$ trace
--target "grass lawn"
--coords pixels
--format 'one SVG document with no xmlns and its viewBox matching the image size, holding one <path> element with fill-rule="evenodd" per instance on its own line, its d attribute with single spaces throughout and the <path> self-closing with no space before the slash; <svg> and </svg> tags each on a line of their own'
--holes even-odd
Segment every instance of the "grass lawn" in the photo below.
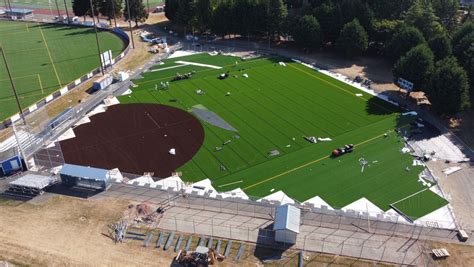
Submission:
<svg viewBox="0 0 474 267">
<path fill-rule="evenodd" d="M 205 140 L 203 146 L 191 161 L 180 168 L 184 180 L 195 182 L 209 177 L 218 191 L 227 191 L 240 187 L 248 194 L 255 197 L 262 197 L 281 190 L 291 197 L 301 202 L 318 195 L 333 207 L 343 207 L 364 196 L 385 211 L 390 209 L 390 204 L 426 188 L 417 181 L 422 168 L 412 165 L 412 157 L 401 153 L 402 139 L 394 130 L 401 127 L 403 131 L 410 131 L 409 122 L 415 118 L 400 115 L 397 108 L 355 88 L 296 63 L 288 62 L 286 68 L 277 63 L 281 58 L 262 58 L 244 61 L 240 58 L 199 54 L 169 60 L 144 74 L 142 79 L 134 81 L 137 86 L 130 95 L 120 97 L 121 103 L 158 103 L 174 106 L 190 111 L 193 107 L 200 106 L 214 112 L 239 131 L 229 131 L 202 121 L 205 129 Z M 409 216 L 419 217 L 447 204 L 445 200 L 428 190 L 409 206 L 399 208 Z M 160 81 L 170 81 L 175 74 L 196 71 L 191 79 L 171 82 L 169 90 L 160 90 Z M 349 143 L 356 144 L 355 152 L 336 158 L 329 157 L 331 150 Z M 303 136 L 330 137 L 332 141 L 313 144 L 305 140 Z M 218 70 L 202 66 L 181 65 L 175 61 L 183 61 L 220 66 Z M 222 80 L 217 79 L 217 75 L 227 71 L 231 74 L 229 78 Z M 271 150 L 277 150 L 280 154 L 276 156 L 268 155 Z M 195 92 L 200 89 L 206 93 L 201 96 Z M 362 159 L 367 162 L 362 172 Z M 247 79 L 242 74 L 249 74 Z M 230 143 L 223 145 L 229 139 Z"/>
<path fill-rule="evenodd" d="M 0 21 L 0 43 L 4 50 L 20 100 L 22 107 L 25 108 L 54 92 L 100 65 L 98 57 L 94 31 L 88 28 L 72 28 L 64 26 L 20 22 Z M 13 96 L 12 88 L 8 78 L 5 66 L 2 59 L 0 67 L 0 122 L 18 112 Z M 99 38 L 102 52 L 111 49 L 115 57 L 122 51 L 124 44 L 120 38 L 109 32 L 99 32 Z"/>
</svg>

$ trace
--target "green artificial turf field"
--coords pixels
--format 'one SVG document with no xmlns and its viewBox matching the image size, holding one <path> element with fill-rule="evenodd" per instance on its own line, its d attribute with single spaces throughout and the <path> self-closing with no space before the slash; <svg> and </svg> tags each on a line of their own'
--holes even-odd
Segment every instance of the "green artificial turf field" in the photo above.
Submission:
<svg viewBox="0 0 474 267">
<path fill-rule="evenodd" d="M 412 165 L 413 157 L 400 152 L 404 142 L 394 129 L 401 128 L 403 132 L 411 130 L 409 124 L 414 118 L 400 115 L 396 107 L 346 84 L 297 63 L 286 61 L 287 67 L 279 66 L 279 58 L 262 58 L 244 61 L 235 57 L 198 54 L 168 60 L 144 74 L 143 78 L 133 82 L 137 85 L 131 94 L 120 97 L 121 103 L 159 103 L 178 107 L 190 111 L 194 107 L 204 108 L 217 114 L 239 132 L 229 131 L 201 120 L 205 129 L 205 140 L 203 146 L 190 162 L 180 168 L 183 180 L 194 181 L 210 178 L 218 191 L 227 191 L 240 187 L 248 194 L 255 197 L 262 197 L 281 190 L 291 197 L 301 202 L 318 195 L 334 208 L 343 207 L 364 196 L 385 211 L 390 209 L 390 204 L 427 188 L 417 181 L 422 167 Z M 415 196 L 416 200 L 399 202 L 397 208 L 412 218 L 419 217 L 443 206 L 448 202 L 431 191 L 427 190 Z M 171 82 L 168 90 L 161 89 L 160 82 L 171 80 L 177 72 L 182 73 L 196 71 L 191 79 Z M 354 152 L 335 158 L 329 156 L 332 150 L 349 143 L 355 144 L 356 148 Z M 333 141 L 313 144 L 305 140 L 303 136 L 328 137 Z M 218 70 L 203 66 L 179 65 L 178 60 L 224 67 Z M 216 76 L 228 70 L 230 75 L 227 79 L 219 80 Z M 280 154 L 274 157 L 268 153 L 276 149 Z M 367 162 L 362 172 L 361 160 Z M 197 94 L 196 90 L 203 90 L 205 94 Z M 248 79 L 242 76 L 248 73 Z"/>
<path fill-rule="evenodd" d="M 72 28 L 64 26 L 20 22 L 0 21 L 0 44 L 4 50 L 20 100 L 22 107 L 26 108 L 41 99 L 56 91 L 100 65 L 97 50 L 94 31 L 88 28 Z M 0 122 L 18 112 L 11 86 L 3 60 L 0 61 Z M 114 57 L 122 51 L 124 44 L 120 38 L 109 32 L 99 32 L 99 38 L 102 51 L 112 50 Z"/>
</svg>

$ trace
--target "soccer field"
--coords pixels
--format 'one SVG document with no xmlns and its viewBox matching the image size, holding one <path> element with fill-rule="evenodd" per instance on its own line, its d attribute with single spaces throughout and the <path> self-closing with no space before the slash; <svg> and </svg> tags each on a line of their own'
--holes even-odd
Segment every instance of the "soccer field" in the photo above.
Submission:
<svg viewBox="0 0 474 267">
<path fill-rule="evenodd" d="M 89 28 L 75 28 L 46 24 L 40 24 L 21 22 L 0 21 L 0 45 L 3 47 L 20 100 L 21 105 L 23 109 L 65 86 L 76 79 L 89 72 L 100 65 L 96 45 L 94 30 Z M 18 112 L 12 89 L 3 60 L 0 65 L 0 122 Z M 120 38 L 109 32 L 99 32 L 99 38 L 102 52 L 111 49 L 115 58 L 123 49 L 124 43 Z"/>
<path fill-rule="evenodd" d="M 244 61 L 234 57 L 199 54 L 167 60 L 144 74 L 142 79 L 133 81 L 137 85 L 131 94 L 120 97 L 121 103 L 158 103 L 174 106 L 191 112 L 196 109 L 214 112 L 224 122 L 237 130 L 233 131 L 201 119 L 205 129 L 204 144 L 194 158 L 179 169 L 184 180 L 195 182 L 209 177 L 217 190 L 226 192 L 239 187 L 252 197 L 262 197 L 280 190 L 301 203 L 317 195 L 333 207 L 343 207 L 361 198 L 365 197 L 384 211 L 389 210 L 391 204 L 412 195 L 414 202 L 409 198 L 398 203 L 397 208 L 412 218 L 418 218 L 447 204 L 445 200 L 429 190 L 417 178 L 423 167 L 412 165 L 413 157 L 400 152 L 404 142 L 394 129 L 409 133 L 412 117 L 401 116 L 396 107 L 346 84 L 297 63 L 286 61 L 286 67 L 278 64 L 281 58 L 262 58 Z M 331 150 L 349 143 L 356 144 L 354 152 L 335 158 L 330 157 Z M 330 137 L 332 141 L 313 144 L 304 139 L 305 136 Z M 196 71 L 191 79 L 171 82 L 177 72 L 182 73 Z M 229 77 L 220 81 L 216 76 L 229 70 Z M 161 89 L 161 82 L 170 81 L 169 90 Z M 277 155 L 271 155 L 271 151 L 278 151 Z M 361 162 L 366 162 L 363 169 Z"/>
</svg>

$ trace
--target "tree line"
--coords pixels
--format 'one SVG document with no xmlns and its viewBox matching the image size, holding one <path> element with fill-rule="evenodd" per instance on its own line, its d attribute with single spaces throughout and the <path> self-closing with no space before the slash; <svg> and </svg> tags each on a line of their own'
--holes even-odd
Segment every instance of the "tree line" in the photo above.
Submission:
<svg viewBox="0 0 474 267">
<path fill-rule="evenodd" d="M 120 18 L 123 16 L 126 21 L 134 21 L 137 27 L 139 22 L 144 22 L 148 18 L 148 14 L 146 10 L 144 5 L 143 0 L 92 0 L 92 10 L 91 7 L 91 0 L 72 0 L 72 8 L 75 15 L 84 17 L 84 21 L 86 18 L 86 16 L 97 16 L 101 15 L 108 18 L 110 24 L 112 19 L 116 18 Z M 130 4 L 130 7 L 127 5 Z"/>
<path fill-rule="evenodd" d="M 455 0 L 165 0 L 165 15 L 175 25 L 179 27 L 185 32 L 213 33 L 220 36 L 238 35 L 247 38 L 266 38 L 271 41 L 289 40 L 308 51 L 323 49 L 337 49 L 344 57 L 352 58 L 371 52 L 387 58 L 393 65 L 393 74 L 395 78 L 401 77 L 414 83 L 414 90 L 425 92 L 436 111 L 442 114 L 451 115 L 470 107 L 470 99 L 474 99 L 474 27 L 470 10 L 466 11 L 467 15 L 460 16 L 459 1 Z"/>
</svg>

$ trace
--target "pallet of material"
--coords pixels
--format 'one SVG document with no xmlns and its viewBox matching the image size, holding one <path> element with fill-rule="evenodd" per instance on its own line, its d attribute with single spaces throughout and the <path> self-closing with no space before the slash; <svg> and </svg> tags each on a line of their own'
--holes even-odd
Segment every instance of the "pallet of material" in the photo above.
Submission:
<svg viewBox="0 0 474 267">
<path fill-rule="evenodd" d="M 446 249 L 442 248 L 440 249 L 433 249 L 432 251 L 433 255 L 437 258 L 445 258 L 450 256 L 449 252 Z"/>
</svg>

